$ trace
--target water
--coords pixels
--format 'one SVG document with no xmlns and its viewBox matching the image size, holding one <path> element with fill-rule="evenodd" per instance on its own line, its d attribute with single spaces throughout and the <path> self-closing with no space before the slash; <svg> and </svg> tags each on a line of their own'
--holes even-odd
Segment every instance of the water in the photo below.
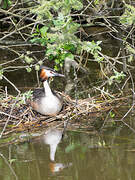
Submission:
<svg viewBox="0 0 135 180">
<path fill-rule="evenodd" d="M 111 132 L 110 134 L 98 134 L 92 135 L 87 133 L 71 132 L 67 132 L 63 139 L 61 139 L 61 131 L 57 130 L 50 138 L 51 143 L 54 136 L 57 143 L 57 148 L 54 157 L 54 161 L 49 158 L 51 158 L 49 141 L 48 139 L 46 145 L 45 135 L 38 138 L 30 142 L 26 142 L 19 145 L 10 145 L 5 147 L 1 147 L 0 153 L 8 160 L 9 165 L 1 156 L 0 161 L 0 180 L 8 180 L 8 179 L 12 180 L 16 179 L 23 180 L 31 180 L 60 179 L 65 180 L 69 179 L 74 180 L 86 180 L 90 179 L 95 180 L 117 180 L 115 179 L 124 180 L 128 180 L 126 179 L 134 180 L 135 178 L 134 168 L 135 164 L 134 151 L 135 153 L 135 134 L 131 133 L 131 131 L 125 128 L 119 129 L 119 135 L 116 136 L 116 130 Z M 125 137 L 125 131 L 127 134 Z M 56 140 L 58 135 L 58 141 Z"/>
</svg>

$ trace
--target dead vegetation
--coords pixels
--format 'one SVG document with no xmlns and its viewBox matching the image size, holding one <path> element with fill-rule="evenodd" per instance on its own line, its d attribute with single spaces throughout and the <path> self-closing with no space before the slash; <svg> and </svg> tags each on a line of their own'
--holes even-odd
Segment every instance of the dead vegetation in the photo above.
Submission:
<svg viewBox="0 0 135 180">
<path fill-rule="evenodd" d="M 28 103 L 24 104 L 21 104 L 19 98 L 15 98 L 14 96 L 10 95 L 6 95 L 6 93 L 5 92 L 1 90 L 1 95 L 0 93 L 1 98 L 0 111 L 0 117 L 1 137 L 3 136 L 7 136 L 12 133 L 20 133 L 25 132 L 34 133 L 40 131 L 45 128 L 46 129 L 47 129 L 53 126 L 54 127 L 59 127 L 63 128 L 66 122 L 67 129 L 85 129 L 94 130 L 95 128 L 93 123 L 97 123 L 95 122 L 99 120 L 99 117 L 101 122 L 102 120 L 102 125 L 107 121 L 106 118 L 104 118 L 103 114 L 106 113 L 115 112 L 115 118 L 118 113 L 118 108 L 122 105 L 126 104 L 127 100 L 130 97 L 126 97 L 120 98 L 120 97 L 113 99 L 108 99 L 104 97 L 99 96 L 76 101 L 76 100 L 71 99 L 67 94 L 66 96 L 63 92 L 61 95 L 63 96 L 64 100 L 64 105 L 62 111 L 56 116 L 44 116 L 38 113 L 33 111 Z M 68 122 L 68 127 L 67 125 Z"/>
</svg>

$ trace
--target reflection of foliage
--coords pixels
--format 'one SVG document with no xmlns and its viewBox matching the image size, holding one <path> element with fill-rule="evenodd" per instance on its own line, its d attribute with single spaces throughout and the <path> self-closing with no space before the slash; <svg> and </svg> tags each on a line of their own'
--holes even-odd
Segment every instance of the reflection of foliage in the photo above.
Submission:
<svg viewBox="0 0 135 180">
<path fill-rule="evenodd" d="M 76 148 L 82 146 L 80 144 L 76 142 L 77 143 L 72 143 L 67 146 L 65 150 L 66 153 L 68 153 L 76 149 Z"/>
</svg>

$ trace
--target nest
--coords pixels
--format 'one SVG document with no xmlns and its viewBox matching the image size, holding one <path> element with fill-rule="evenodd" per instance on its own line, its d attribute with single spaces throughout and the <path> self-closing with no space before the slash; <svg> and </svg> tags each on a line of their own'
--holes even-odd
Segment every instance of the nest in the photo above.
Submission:
<svg viewBox="0 0 135 180">
<path fill-rule="evenodd" d="M 3 137 L 4 136 L 11 134 L 9 133 L 18 132 L 35 132 L 40 131 L 46 128 L 55 127 L 53 126 L 59 127 L 63 127 L 65 122 L 68 122 L 68 129 L 72 129 L 77 128 L 93 130 L 93 122 L 97 122 L 96 121 L 104 112 L 108 112 L 109 111 L 115 106 L 119 107 L 121 103 L 115 103 L 118 101 L 120 102 L 120 98 L 114 99 L 112 100 L 99 96 L 92 98 L 88 98 L 81 100 L 76 100 L 72 99 L 67 95 L 63 93 L 60 94 L 63 96 L 64 102 L 63 108 L 62 110 L 58 115 L 54 116 L 44 116 L 32 110 L 32 109 L 28 103 L 21 102 L 23 98 L 19 96 L 15 97 L 11 95 L 6 95 L 5 92 L 1 92 L 0 95 L 1 100 L 0 109 L 0 120 L 1 118 L 0 125 Z"/>
</svg>

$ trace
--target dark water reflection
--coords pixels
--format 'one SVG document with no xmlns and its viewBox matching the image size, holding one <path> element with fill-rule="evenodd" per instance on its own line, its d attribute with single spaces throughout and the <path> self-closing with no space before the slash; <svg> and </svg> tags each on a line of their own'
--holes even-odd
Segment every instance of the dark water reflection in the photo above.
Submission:
<svg viewBox="0 0 135 180">
<path fill-rule="evenodd" d="M 16 179 L 12 171 L 14 171 L 19 180 L 30 180 L 59 179 L 86 180 L 90 179 L 95 180 L 117 180 L 115 179 L 125 180 L 129 179 L 131 180 L 135 179 L 134 166 L 135 168 L 135 135 L 126 129 L 122 129 L 120 136 L 115 136 L 114 133 L 107 135 L 92 135 L 84 133 L 78 133 L 68 132 L 65 136 L 60 143 L 58 142 L 57 150 L 55 156 L 55 160 L 50 160 L 50 149 L 49 145 L 45 144 L 45 137 L 43 136 L 31 142 L 27 142 L 19 145 L 11 145 L 7 148 L 8 147 L 2 147 L 0 151 L 4 156 L 7 160 L 10 159 L 12 160 L 11 167 L 8 166 L 5 161 L 1 156 L 0 161 L 0 180 L 8 180 L 8 179 L 12 180 Z M 124 137 L 125 132 L 127 132 L 128 136 Z M 59 132 L 59 139 L 61 136 Z M 11 170 L 10 168 L 14 168 Z"/>
</svg>

